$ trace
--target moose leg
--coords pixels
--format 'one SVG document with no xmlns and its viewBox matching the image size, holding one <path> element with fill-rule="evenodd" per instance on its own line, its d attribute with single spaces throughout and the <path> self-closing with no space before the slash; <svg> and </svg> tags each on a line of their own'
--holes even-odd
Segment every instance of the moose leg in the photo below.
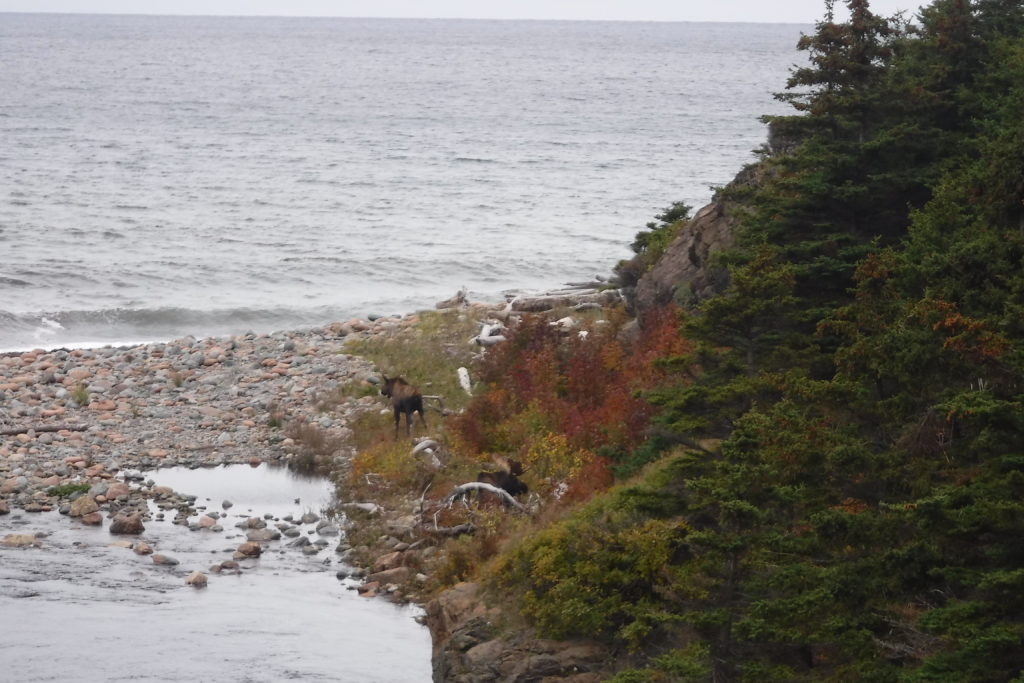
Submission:
<svg viewBox="0 0 1024 683">
<path fill-rule="evenodd" d="M 400 409 L 396 406 L 394 409 L 395 434 L 397 440 L 398 435 L 400 420 L 402 414 Z"/>
<path fill-rule="evenodd" d="M 428 428 L 423 409 L 421 406 L 418 411 L 421 423 L 425 432 Z"/>
</svg>

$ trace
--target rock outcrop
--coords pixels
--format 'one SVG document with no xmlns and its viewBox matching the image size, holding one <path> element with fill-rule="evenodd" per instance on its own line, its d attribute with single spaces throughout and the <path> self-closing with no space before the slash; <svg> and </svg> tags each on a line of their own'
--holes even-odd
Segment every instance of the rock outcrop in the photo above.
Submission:
<svg viewBox="0 0 1024 683">
<path fill-rule="evenodd" d="M 427 621 L 434 645 L 432 658 L 433 680 L 454 683 L 481 683 L 487 681 L 522 683 L 537 681 L 584 683 L 596 683 L 609 677 L 607 648 L 597 643 L 580 641 L 558 641 L 535 638 L 527 631 L 503 633 L 495 625 L 503 620 L 500 610 L 487 608 L 481 599 L 479 585 L 472 583 L 459 583 L 427 604 Z"/>
<path fill-rule="evenodd" d="M 727 202 L 717 199 L 699 211 L 681 231 L 654 266 L 641 277 L 631 297 L 631 303 L 638 320 L 642 320 L 647 313 L 673 302 L 685 308 L 691 308 L 711 296 L 722 291 L 728 283 L 728 275 L 725 269 L 714 265 L 712 261 L 715 253 L 734 245 L 733 228 L 736 220 Z"/>
</svg>

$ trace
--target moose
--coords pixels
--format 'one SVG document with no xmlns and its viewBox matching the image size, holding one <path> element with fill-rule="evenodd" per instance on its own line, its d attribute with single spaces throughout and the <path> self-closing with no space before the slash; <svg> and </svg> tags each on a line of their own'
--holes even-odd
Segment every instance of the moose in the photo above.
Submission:
<svg viewBox="0 0 1024 683">
<path fill-rule="evenodd" d="M 395 430 L 395 435 L 397 439 L 401 415 L 406 414 L 406 429 L 407 435 L 411 435 L 411 425 L 414 412 L 418 412 L 424 429 L 427 428 L 423 407 L 423 398 L 417 387 L 409 384 L 404 378 L 398 376 L 390 378 L 383 374 L 383 385 L 381 389 L 381 394 L 391 399 L 394 412 Z"/>
<path fill-rule="evenodd" d="M 501 489 L 513 496 L 523 495 L 529 492 L 528 486 L 518 478 L 524 471 L 523 465 L 517 461 L 500 458 L 495 458 L 495 462 L 498 466 L 498 471 L 479 471 L 477 481 L 489 484 Z"/>
</svg>

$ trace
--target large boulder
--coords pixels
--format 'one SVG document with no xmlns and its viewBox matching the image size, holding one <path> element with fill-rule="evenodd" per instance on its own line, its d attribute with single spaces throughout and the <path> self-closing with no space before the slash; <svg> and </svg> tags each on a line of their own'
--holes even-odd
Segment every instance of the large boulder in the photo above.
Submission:
<svg viewBox="0 0 1024 683">
<path fill-rule="evenodd" d="M 143 533 L 145 530 L 142 520 L 141 514 L 137 512 L 119 512 L 113 519 L 110 524 L 108 529 L 111 534 L 124 534 L 135 535 Z"/>
<path fill-rule="evenodd" d="M 99 510 L 99 506 L 91 495 L 85 494 L 76 499 L 71 503 L 69 515 L 72 517 L 83 517 Z"/>
<path fill-rule="evenodd" d="M 207 575 L 197 570 L 190 573 L 186 579 L 185 583 L 196 588 L 205 588 L 208 583 L 208 579 Z"/>
<path fill-rule="evenodd" d="M 259 542 L 252 541 L 248 541 L 239 545 L 234 554 L 236 559 L 248 557 L 259 557 L 262 552 L 262 547 Z"/>
<path fill-rule="evenodd" d="M 108 487 L 104 495 L 109 500 L 115 500 L 120 497 L 130 494 L 130 489 L 128 485 L 122 482 L 113 482 Z"/>
</svg>

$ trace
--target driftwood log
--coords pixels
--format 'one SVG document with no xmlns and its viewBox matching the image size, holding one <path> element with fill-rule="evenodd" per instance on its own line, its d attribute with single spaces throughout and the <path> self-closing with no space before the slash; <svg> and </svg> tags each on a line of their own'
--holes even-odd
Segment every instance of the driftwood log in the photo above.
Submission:
<svg viewBox="0 0 1024 683">
<path fill-rule="evenodd" d="M 37 433 L 52 432 L 69 431 L 76 432 L 88 430 L 88 425 L 78 424 L 80 425 L 34 425 L 0 429 L 0 435 L 5 436 L 9 436 L 27 433 L 31 431 Z"/>
<path fill-rule="evenodd" d="M 518 297 L 511 302 L 511 311 L 524 312 L 541 312 L 557 308 L 572 307 L 584 304 L 612 305 L 621 301 L 621 295 L 617 289 L 597 290 L 566 290 L 554 292 L 545 295 L 530 297 Z"/>
<path fill-rule="evenodd" d="M 513 508 L 520 512 L 527 512 L 526 507 L 517 501 L 514 497 L 504 490 L 500 488 L 484 482 L 469 482 L 455 487 L 451 493 L 444 500 L 442 505 L 449 506 L 472 491 L 485 491 L 499 497 L 505 505 Z"/>
<path fill-rule="evenodd" d="M 422 395 L 422 399 L 425 401 L 435 401 L 438 406 L 431 406 L 442 415 L 445 416 L 452 414 L 452 411 L 446 408 L 443 401 L 443 397 L 439 395 Z"/>
<path fill-rule="evenodd" d="M 424 528 L 428 533 L 439 536 L 455 537 L 461 535 L 475 533 L 476 527 L 474 524 L 468 522 L 462 524 L 446 527 L 442 527 L 435 524 L 433 527 L 428 526 Z"/>
</svg>

